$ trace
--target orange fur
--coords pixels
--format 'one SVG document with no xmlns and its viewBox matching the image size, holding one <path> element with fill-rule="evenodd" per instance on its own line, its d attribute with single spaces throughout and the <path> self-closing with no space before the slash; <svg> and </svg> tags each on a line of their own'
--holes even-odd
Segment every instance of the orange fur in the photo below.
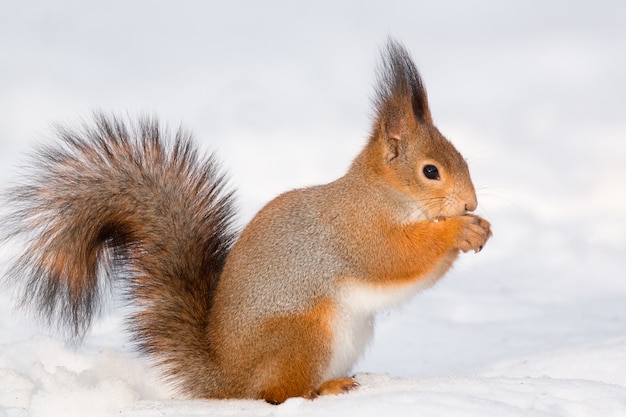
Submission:
<svg viewBox="0 0 626 417">
<path fill-rule="evenodd" d="M 281 315 L 264 319 L 233 334 L 231 326 L 219 326 L 224 320 L 212 320 L 209 332 L 213 340 L 220 341 L 213 344 L 217 361 L 230 364 L 226 378 L 225 396 L 261 398 L 271 403 L 280 403 L 290 397 L 299 396 L 310 398 L 318 385 L 322 383 L 323 363 L 329 359 L 330 347 L 328 343 L 332 336 L 331 321 L 335 312 L 333 302 L 329 299 L 320 299 L 304 312 Z"/>
<path fill-rule="evenodd" d="M 333 395 L 342 394 L 354 389 L 358 387 L 359 383 L 353 378 L 339 378 L 326 381 L 315 390 L 313 394 L 312 398 L 322 395 Z"/>
</svg>

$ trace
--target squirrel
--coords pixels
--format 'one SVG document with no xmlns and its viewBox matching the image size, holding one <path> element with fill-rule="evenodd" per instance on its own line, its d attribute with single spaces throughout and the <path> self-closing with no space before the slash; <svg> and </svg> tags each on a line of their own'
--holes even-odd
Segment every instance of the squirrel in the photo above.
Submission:
<svg viewBox="0 0 626 417">
<path fill-rule="evenodd" d="M 131 120 L 99 112 L 78 127 L 58 127 L 55 132 L 60 144 L 43 146 L 33 153 L 27 179 L 5 191 L 4 241 L 21 241 L 24 249 L 8 270 L 4 280 L 17 289 L 20 304 L 30 308 L 46 321 L 68 331 L 70 337 L 80 342 L 102 307 L 103 297 L 114 281 L 121 282 L 131 308 L 128 319 L 130 334 L 139 351 L 150 356 L 183 396 L 201 399 L 248 398 L 279 404 L 292 397 L 314 398 L 320 395 L 346 393 L 359 385 L 348 373 L 372 337 L 374 314 L 404 301 L 441 278 L 461 252 L 480 251 L 492 234 L 490 223 L 474 213 L 478 201 L 465 159 L 433 124 L 425 88 L 409 52 L 398 42 L 390 38 L 383 50 L 373 102 L 375 113 L 370 137 L 343 177 L 330 183 L 289 191 L 268 202 L 240 232 L 236 226 L 233 191 L 214 154 L 200 154 L 190 134 L 181 128 L 172 134 L 151 117 Z"/>
</svg>

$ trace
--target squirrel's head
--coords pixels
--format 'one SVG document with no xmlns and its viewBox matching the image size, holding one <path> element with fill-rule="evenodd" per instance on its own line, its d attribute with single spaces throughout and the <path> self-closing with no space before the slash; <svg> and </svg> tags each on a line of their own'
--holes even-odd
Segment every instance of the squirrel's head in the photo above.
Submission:
<svg viewBox="0 0 626 417">
<path fill-rule="evenodd" d="M 389 40 L 384 53 L 374 100 L 376 115 L 372 136 L 365 151 L 369 153 L 368 161 L 374 165 L 378 175 L 396 191 L 401 193 L 416 208 L 418 217 L 432 220 L 437 218 L 461 215 L 475 210 L 477 206 L 477 199 L 466 162 L 460 153 L 439 131 L 433 124 L 428 104 L 426 92 L 416 67 L 407 51 L 395 41 Z"/>
</svg>

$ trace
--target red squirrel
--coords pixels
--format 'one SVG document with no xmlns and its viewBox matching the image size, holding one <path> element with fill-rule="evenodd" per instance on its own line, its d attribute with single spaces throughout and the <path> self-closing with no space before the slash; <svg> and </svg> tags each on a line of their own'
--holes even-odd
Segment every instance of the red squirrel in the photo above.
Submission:
<svg viewBox="0 0 626 417">
<path fill-rule="evenodd" d="M 9 270 L 5 281 L 21 290 L 21 304 L 32 307 L 42 318 L 65 329 L 78 341 L 86 332 L 99 311 L 103 293 L 113 280 L 122 281 L 128 303 L 134 307 L 127 320 L 139 350 L 151 356 L 181 393 L 192 398 L 252 398 L 278 404 L 291 397 L 315 398 L 320 395 L 342 393 L 359 385 L 348 373 L 371 339 L 374 314 L 404 301 L 420 290 L 432 285 L 450 268 L 460 252 L 480 251 L 491 235 L 490 223 L 473 213 L 478 203 L 465 159 L 433 124 L 423 83 L 407 50 L 396 41 L 389 40 L 383 53 L 374 102 L 375 117 L 368 142 L 343 177 L 327 184 L 289 191 L 269 202 L 240 233 L 235 229 L 233 195 L 214 156 L 201 156 L 183 129 L 170 136 L 153 118 L 130 121 L 99 113 L 80 128 L 58 128 L 59 142 L 36 151 L 27 179 L 4 194 L 9 213 L 3 220 L 4 239 L 24 242 L 23 252 Z"/>
</svg>

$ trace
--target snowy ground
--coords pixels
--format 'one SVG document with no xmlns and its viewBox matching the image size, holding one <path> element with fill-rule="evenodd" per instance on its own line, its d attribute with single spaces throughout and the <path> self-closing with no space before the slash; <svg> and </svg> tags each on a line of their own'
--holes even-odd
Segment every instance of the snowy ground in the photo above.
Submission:
<svg viewBox="0 0 626 417">
<path fill-rule="evenodd" d="M 174 127 L 181 123 L 194 131 L 201 146 L 217 151 L 239 189 L 242 224 L 265 202 L 286 189 L 330 181 L 341 174 L 362 145 L 369 127 L 369 99 L 378 49 L 390 33 L 411 49 L 429 90 L 433 115 L 440 129 L 467 156 L 480 199 L 479 213 L 493 222 L 494 238 L 480 255 L 465 255 L 442 282 L 401 308 L 379 316 L 375 341 L 354 371 L 362 386 L 350 394 L 311 401 L 293 399 L 277 407 L 258 401 L 188 401 L 176 397 L 131 347 L 122 326 L 123 310 L 113 305 L 82 346 L 74 350 L 51 331 L 12 309 L 10 293 L 0 293 L 0 416 L 312 416 L 626 416 L 626 57 L 626 7 L 623 2 L 508 1 L 378 2 L 249 2 L 129 2 L 115 0 L 94 5 L 68 0 L 53 2 L 2 2 L 0 13 L 0 186 L 9 182 L 22 153 L 42 139 L 51 122 L 72 120 L 97 108 L 121 112 L 158 114 Z M 15 254 L 5 246 L 0 253 L 0 267 Z"/>
</svg>

